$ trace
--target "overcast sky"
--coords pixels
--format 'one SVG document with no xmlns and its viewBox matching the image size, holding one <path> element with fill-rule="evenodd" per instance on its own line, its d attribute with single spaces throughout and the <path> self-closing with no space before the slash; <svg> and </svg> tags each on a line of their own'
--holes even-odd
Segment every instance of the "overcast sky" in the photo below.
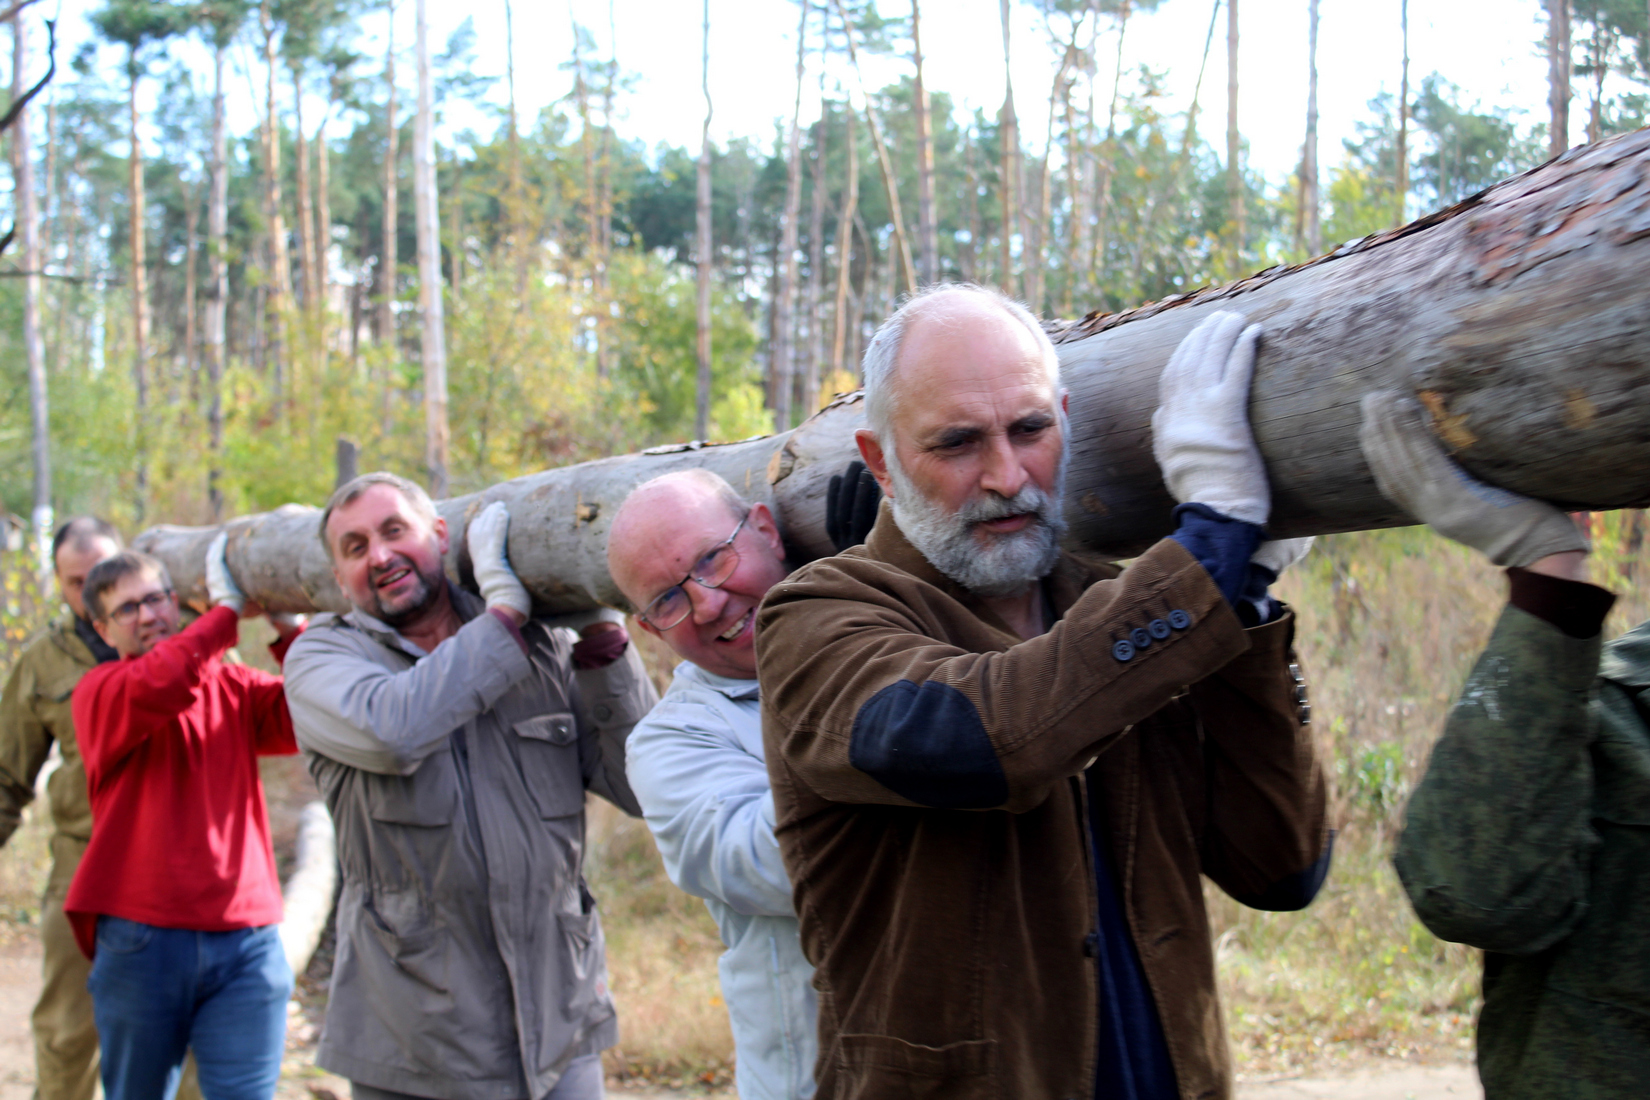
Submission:
<svg viewBox="0 0 1650 1100">
<path fill-rule="evenodd" d="M 568 93 L 572 20 L 591 28 L 603 53 L 611 46 L 636 85 L 621 101 L 620 135 L 697 148 L 705 107 L 700 93 L 701 5 L 686 0 L 515 0 L 517 98 L 525 118 Z M 1457 0 L 1410 4 L 1411 84 L 1435 70 L 1462 87 L 1466 101 L 1522 109 L 1525 125 L 1545 117 L 1545 63 L 1538 45 L 1544 24 L 1538 0 Z M 789 117 L 793 94 L 798 7 L 787 0 L 710 0 L 713 138 L 772 135 L 776 119 Z M 1250 146 L 1250 164 L 1278 182 L 1295 168 L 1303 139 L 1307 73 L 1307 0 L 1241 0 L 1240 126 Z M 1397 92 L 1401 55 L 1398 0 L 1321 0 L 1319 52 L 1321 163 L 1333 167 L 1369 99 L 1383 90 Z M 960 110 L 997 111 L 1004 92 L 998 0 L 928 0 L 923 21 L 928 86 L 950 93 Z M 1157 12 L 1131 19 L 1122 55 L 1125 69 L 1145 64 L 1168 73 L 1165 111 L 1185 111 L 1197 73 L 1214 0 L 1164 0 Z M 1041 146 L 1056 56 L 1037 8 L 1020 2 L 1013 9 L 1013 79 L 1026 142 Z M 428 0 L 433 53 L 465 18 L 475 19 L 479 73 L 502 76 L 505 70 L 504 0 Z M 1202 129 L 1223 149 L 1226 80 L 1225 13 L 1222 9 L 1201 94 Z M 47 0 L 38 11 L 60 2 L 64 60 L 91 33 L 84 17 L 100 0 Z M 879 87 L 910 71 L 905 57 L 863 57 L 870 87 Z M 247 79 L 235 74 L 237 129 L 253 125 Z M 411 46 L 414 0 L 400 0 L 396 20 L 397 44 Z M 1101 81 L 1107 89 L 1118 39 L 1109 26 L 1100 43 Z M 385 18 L 378 13 L 363 20 L 368 53 L 381 53 Z M 487 131 L 495 124 L 479 112 L 454 109 L 448 123 Z M 818 75 L 811 58 L 803 116 L 817 111 Z M 838 62 L 827 75 L 827 88 L 853 87 L 852 73 Z M 905 16 L 907 0 L 878 0 L 884 16 Z M 1578 137 L 1586 112 L 1572 110 L 1572 124 Z M 404 86 L 412 82 L 411 54 L 404 55 Z M 255 61 L 251 48 L 235 54 L 242 66 Z M 185 46 L 180 53 L 205 61 L 205 53 Z M 491 97 L 503 103 L 502 79 Z M 362 67 L 381 70 L 381 58 Z"/>
</svg>

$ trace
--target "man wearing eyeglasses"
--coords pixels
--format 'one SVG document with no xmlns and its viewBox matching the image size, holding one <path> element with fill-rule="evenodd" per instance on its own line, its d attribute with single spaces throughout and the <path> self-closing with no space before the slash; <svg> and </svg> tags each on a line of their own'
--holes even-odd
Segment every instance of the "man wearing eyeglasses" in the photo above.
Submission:
<svg viewBox="0 0 1650 1100">
<path fill-rule="evenodd" d="M 337 952 L 318 1064 L 351 1080 L 355 1100 L 589 1100 L 603 1094 L 600 1052 L 618 1040 L 616 1011 L 609 993 L 601 922 L 582 874 L 587 789 L 639 816 L 624 773 L 624 738 L 657 697 L 621 627 L 592 625 L 576 645 L 548 621 L 530 618 L 533 600 L 509 564 L 506 505 L 495 501 L 469 520 L 465 536 L 479 597 L 448 582 L 441 565 L 449 544 L 446 524 L 421 486 L 391 474 L 370 472 L 337 489 L 317 527 L 340 588 L 355 609 L 346 615 L 319 615 L 287 657 L 286 688 L 300 742 L 333 816 L 343 882 L 337 908 Z"/>
<path fill-rule="evenodd" d="M 789 573 L 779 530 L 767 505 L 744 501 L 726 481 L 707 470 L 689 470 L 657 477 L 634 490 L 614 517 L 607 548 L 610 574 L 638 612 L 637 622 L 683 658 L 664 697 L 632 733 L 627 749 L 627 771 L 673 884 L 705 900 L 726 947 L 718 970 L 735 1042 L 737 1089 L 743 1100 L 788 1100 L 813 1096 L 817 1008 L 810 965 L 802 953 L 788 878 L 774 833 L 774 804 L 764 757 L 753 637 L 756 608 L 770 588 Z"/>
<path fill-rule="evenodd" d="M 98 563 L 85 579 L 85 603 L 98 633 L 121 657 L 88 671 L 73 693 L 73 711 L 96 828 L 66 898 L 65 910 L 81 950 L 93 961 L 88 983 L 101 1043 L 101 1076 L 108 1100 L 152 1100 L 175 1090 L 187 1050 L 194 1052 L 202 1091 L 215 1099 L 269 1100 L 278 1080 L 292 976 L 277 932 L 283 909 L 256 757 L 298 751 L 280 677 L 221 660 L 237 639 L 239 619 L 262 611 L 240 593 L 224 561 L 225 536 L 220 534 L 207 553 L 207 588 L 214 608 L 180 632 L 180 608 L 164 565 L 146 555 L 128 550 Z M 279 637 L 271 650 L 278 662 L 301 628 L 295 621 L 271 615 Z"/>
</svg>

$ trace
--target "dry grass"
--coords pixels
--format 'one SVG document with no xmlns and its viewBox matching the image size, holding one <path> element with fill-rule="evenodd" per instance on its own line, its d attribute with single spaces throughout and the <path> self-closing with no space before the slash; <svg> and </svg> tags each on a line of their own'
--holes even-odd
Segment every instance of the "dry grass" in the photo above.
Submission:
<svg viewBox="0 0 1650 1100">
<path fill-rule="evenodd" d="M 605 1054 L 608 1075 L 679 1087 L 684 1084 L 723 1085 L 731 1079 L 733 1045 L 727 1013 L 720 994 L 716 960 L 723 950 L 715 926 L 701 900 L 675 889 L 666 879 L 659 855 L 645 825 L 600 800 L 589 800 L 587 877 L 601 904 L 608 949 L 610 980 L 621 1021 L 621 1042 Z"/>
</svg>

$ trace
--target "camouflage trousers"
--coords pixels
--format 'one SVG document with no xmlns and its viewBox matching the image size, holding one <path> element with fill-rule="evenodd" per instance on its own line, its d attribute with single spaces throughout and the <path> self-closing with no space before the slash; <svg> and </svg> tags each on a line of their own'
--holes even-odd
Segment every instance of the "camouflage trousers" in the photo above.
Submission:
<svg viewBox="0 0 1650 1100">
<path fill-rule="evenodd" d="M 36 1084 L 33 1100 L 93 1100 L 100 1070 L 99 1043 L 87 981 L 92 963 L 80 951 L 62 905 L 87 842 L 58 834 L 51 838 L 53 863 L 41 904 L 42 990 L 31 1017 L 35 1048 Z M 175 1100 L 201 1100 L 193 1057 L 188 1058 Z"/>
</svg>

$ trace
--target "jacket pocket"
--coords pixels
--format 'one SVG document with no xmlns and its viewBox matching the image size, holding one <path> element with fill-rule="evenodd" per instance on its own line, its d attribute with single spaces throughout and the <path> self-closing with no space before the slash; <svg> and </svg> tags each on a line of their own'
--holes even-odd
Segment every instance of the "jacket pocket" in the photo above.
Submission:
<svg viewBox="0 0 1650 1100">
<path fill-rule="evenodd" d="M 578 884 L 578 911 L 558 911 L 556 917 L 562 947 L 565 953 L 563 987 L 567 992 L 567 1010 L 570 1017 L 578 1019 L 597 1007 L 608 1003 L 609 995 L 605 962 L 605 942 L 601 931 L 595 899 L 582 880 Z"/>
<path fill-rule="evenodd" d="M 920 1083 L 924 1093 L 931 1088 L 936 1096 L 951 1095 L 944 1087 L 947 1083 L 966 1083 L 969 1079 L 989 1076 L 994 1072 L 997 1044 L 994 1040 L 961 1041 L 937 1047 L 918 1045 L 887 1035 L 849 1033 L 839 1035 L 837 1057 L 838 1063 L 851 1078 L 866 1079 L 885 1078 L 889 1075 L 913 1079 L 912 1084 Z"/>
<path fill-rule="evenodd" d="M 457 780 L 451 748 L 428 756 L 412 774 L 404 776 L 362 773 L 369 813 L 376 822 L 429 827 L 448 825 L 452 822 L 457 801 Z"/>
<path fill-rule="evenodd" d="M 361 911 L 363 924 L 400 974 L 436 993 L 449 995 L 448 962 L 448 937 L 444 928 L 438 925 L 426 924 L 400 931 L 385 918 L 385 912 L 408 907 L 395 904 L 404 900 L 413 908 L 419 908 L 413 895 L 398 892 L 364 899 Z M 399 995 L 388 982 L 375 992 L 380 995 Z"/>
<path fill-rule="evenodd" d="M 523 779 L 539 811 L 541 818 L 550 819 L 581 813 L 584 807 L 584 782 L 578 747 L 578 730 L 576 720 L 571 713 L 560 712 L 537 715 L 514 724 Z"/>
</svg>

